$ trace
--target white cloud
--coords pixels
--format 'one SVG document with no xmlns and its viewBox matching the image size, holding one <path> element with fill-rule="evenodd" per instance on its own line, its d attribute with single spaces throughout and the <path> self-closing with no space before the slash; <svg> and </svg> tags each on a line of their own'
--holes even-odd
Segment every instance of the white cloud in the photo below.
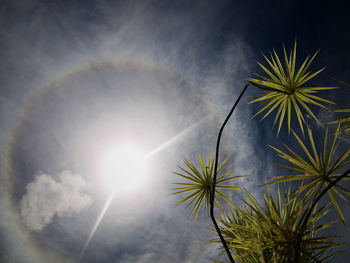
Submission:
<svg viewBox="0 0 350 263">
<path fill-rule="evenodd" d="M 92 203 L 91 197 L 82 191 L 87 186 L 84 180 L 80 175 L 71 173 L 69 170 L 59 173 L 56 180 L 50 175 L 39 172 L 33 181 L 26 186 L 26 193 L 21 200 L 20 209 L 20 214 L 22 222 L 32 231 L 41 231 L 47 224 L 51 223 L 54 217 L 72 216 L 74 213 L 78 213 Z"/>
</svg>

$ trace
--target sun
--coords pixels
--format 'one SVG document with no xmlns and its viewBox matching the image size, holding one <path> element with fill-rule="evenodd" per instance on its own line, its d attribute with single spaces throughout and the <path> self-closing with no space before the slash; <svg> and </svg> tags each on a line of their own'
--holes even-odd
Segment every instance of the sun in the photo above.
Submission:
<svg viewBox="0 0 350 263">
<path fill-rule="evenodd" d="M 101 177 L 108 190 L 118 193 L 123 192 L 129 192 L 136 189 L 142 185 L 145 181 L 146 167 L 146 157 L 141 148 L 131 143 L 127 142 L 125 142 L 114 145 L 107 150 L 101 154 L 100 169 Z"/>
</svg>

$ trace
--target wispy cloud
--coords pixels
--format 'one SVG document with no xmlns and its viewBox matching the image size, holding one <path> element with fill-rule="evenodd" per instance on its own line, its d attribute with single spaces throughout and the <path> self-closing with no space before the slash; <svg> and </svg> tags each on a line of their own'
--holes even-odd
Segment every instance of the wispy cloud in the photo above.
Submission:
<svg viewBox="0 0 350 263">
<path fill-rule="evenodd" d="M 80 121 L 85 108 L 92 126 L 101 128 L 106 120 L 119 126 L 118 117 L 122 108 L 113 108 L 116 104 L 124 105 L 123 95 L 125 85 L 131 95 L 147 102 L 148 94 L 152 94 L 152 103 L 145 103 L 141 112 L 134 111 L 146 121 L 144 125 L 138 124 L 130 127 L 142 127 L 143 136 L 150 142 L 154 136 L 162 140 L 154 144 L 157 150 L 162 149 L 151 159 L 158 165 L 153 173 L 156 182 L 151 187 L 152 197 L 144 198 L 141 193 L 137 194 L 137 205 L 118 199 L 112 205 L 93 239 L 83 262 L 208 262 L 209 256 L 216 257 L 217 251 L 213 247 L 204 245 L 214 235 L 207 229 L 210 224 L 205 214 L 202 222 L 192 225 L 186 208 L 174 208 L 176 201 L 166 196 L 173 180 L 170 172 L 180 163 L 182 155 L 191 156 L 198 152 L 213 153 L 217 134 L 220 125 L 244 83 L 250 63 L 250 48 L 238 35 L 223 39 L 216 32 L 226 23 L 220 18 L 224 7 L 204 1 L 195 1 L 190 4 L 184 1 L 160 4 L 155 1 L 146 1 L 137 4 L 121 1 L 105 4 L 101 1 L 93 1 L 94 8 L 87 9 L 86 5 L 71 9 L 62 4 L 49 5 L 37 4 L 30 27 L 25 23 L 17 23 L 11 30 L 14 44 L 6 60 L 15 64 L 16 71 L 29 72 L 30 80 L 16 76 L 10 86 L 18 87 L 19 94 L 13 97 L 26 95 L 25 91 L 34 92 L 45 81 L 82 62 L 116 58 L 154 62 L 158 66 L 174 72 L 180 77 L 168 77 L 166 72 L 147 72 L 139 76 L 135 72 L 130 79 L 124 74 L 114 75 L 97 67 L 96 71 L 102 75 L 92 74 L 90 79 L 85 73 L 78 76 L 81 81 L 68 82 L 57 88 L 54 95 L 48 94 L 45 98 L 49 105 L 58 105 L 53 111 L 44 105 L 38 112 L 48 112 L 47 118 L 37 118 L 36 114 L 28 112 L 33 133 L 26 132 L 25 139 L 30 142 L 39 125 L 45 125 L 44 133 L 48 143 L 41 134 L 38 140 L 54 154 L 46 154 L 33 170 L 44 169 L 54 169 L 55 165 L 69 169 L 75 166 L 66 160 L 59 163 L 58 158 L 67 158 L 61 151 L 58 155 L 54 142 L 59 140 L 59 146 L 72 153 L 77 146 L 75 138 L 84 136 L 76 132 L 89 125 Z M 53 253 L 77 257 L 94 223 L 104 204 L 98 201 L 98 187 L 90 189 L 95 204 L 83 211 L 93 201 L 84 191 L 86 181 L 91 182 L 89 162 L 84 157 L 92 153 L 88 150 L 81 150 L 78 154 L 70 156 L 70 161 L 78 155 L 78 168 L 86 177 L 66 172 L 56 176 L 39 173 L 28 186 L 20 204 L 21 219 L 29 230 L 42 232 L 30 237 L 48 246 Z M 242 102 L 226 130 L 222 143 L 221 156 L 233 154 L 232 160 L 235 174 L 252 175 L 241 183 L 247 187 L 258 184 L 253 178 L 260 166 L 260 157 L 253 158 L 259 153 L 254 147 L 257 130 L 253 122 L 249 123 L 250 111 Z M 163 141 L 174 136 L 180 139 L 170 146 L 157 148 Z M 203 118 L 207 118 L 184 136 L 176 135 Z M 52 126 L 53 115 L 58 116 L 60 129 L 45 129 Z M 29 17 L 22 7 L 13 17 Z M 113 109 L 117 114 L 103 116 L 103 108 Z M 96 141 L 93 136 L 88 136 L 84 146 Z M 111 108 L 104 92 L 113 100 Z M 74 105 L 74 111 L 69 111 L 68 105 Z M 23 156 L 30 165 L 30 156 Z M 76 83 L 81 83 L 81 88 L 74 87 Z M 86 97 L 90 103 L 82 104 Z"/>
<path fill-rule="evenodd" d="M 89 206 L 92 202 L 90 196 L 83 192 L 86 185 L 85 181 L 80 175 L 71 173 L 70 171 L 64 171 L 57 176 L 56 180 L 54 176 L 40 172 L 33 181 L 26 186 L 26 193 L 21 200 L 20 209 L 20 214 L 22 222 L 26 225 L 29 230 L 34 231 L 41 231 L 44 227 L 52 222 L 55 216 L 59 217 L 70 216 L 80 212 L 83 209 Z"/>
</svg>

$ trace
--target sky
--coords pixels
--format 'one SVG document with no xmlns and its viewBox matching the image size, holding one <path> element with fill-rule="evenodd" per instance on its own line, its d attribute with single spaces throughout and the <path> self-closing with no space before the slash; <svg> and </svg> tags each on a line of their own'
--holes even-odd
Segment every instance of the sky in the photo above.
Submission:
<svg viewBox="0 0 350 263">
<path fill-rule="evenodd" d="M 206 242 L 215 236 L 209 229 L 211 225 L 207 213 L 201 214 L 196 223 L 192 223 L 189 206 L 175 207 L 180 197 L 171 195 L 171 189 L 178 178 L 171 172 L 178 170 L 184 156 L 195 162 L 198 153 L 213 154 L 219 127 L 249 77 L 259 70 L 255 61 L 262 61 L 261 53 L 267 54 L 273 49 L 281 51 L 283 44 L 289 49 L 297 42 L 300 60 L 320 49 L 312 70 L 327 67 L 314 82 L 318 85 L 340 85 L 334 79 L 350 83 L 350 44 L 349 17 L 350 5 L 337 0 L 324 5 L 317 1 L 236 1 L 232 0 L 206 1 L 150 1 L 93 1 L 2 0 L 0 4 L 0 143 L 1 149 L 0 190 L 0 262 L 36 263 L 55 262 L 161 263 L 166 262 L 202 263 L 209 262 L 209 258 L 219 258 L 217 248 Z M 262 121 L 251 116 L 259 109 L 259 105 L 247 104 L 258 91 L 253 87 L 249 87 L 228 125 L 222 139 L 221 156 L 231 156 L 229 164 L 235 175 L 246 175 L 235 183 L 250 190 L 259 198 L 261 191 L 260 185 L 267 182 L 271 176 L 289 173 L 273 164 L 280 161 L 267 144 L 281 146 L 283 142 L 295 143 L 284 127 L 277 138 L 272 117 Z M 101 159 L 113 146 L 129 141 L 147 155 L 147 167 L 142 184 L 126 194 L 118 190 L 118 181 L 115 187 L 116 194 L 111 199 L 111 188 L 101 179 Z M 331 231 L 346 243 L 350 233 L 349 224 L 336 224 Z M 350 100 L 349 92 L 341 88 L 338 93 L 327 93 L 330 98 L 344 105 Z M 350 255 L 350 240 L 340 249 L 344 251 L 334 262 L 345 263 Z M 321 135 L 323 127 L 309 120 L 316 135 Z M 327 121 L 331 114 L 316 110 L 318 118 Z M 91 238 L 91 232 L 104 207 L 105 212 Z M 346 217 L 350 220 L 349 203 L 342 203 Z M 349 147 L 348 137 L 342 136 L 342 147 Z M 240 193 L 231 193 L 234 200 L 239 200 Z"/>
</svg>

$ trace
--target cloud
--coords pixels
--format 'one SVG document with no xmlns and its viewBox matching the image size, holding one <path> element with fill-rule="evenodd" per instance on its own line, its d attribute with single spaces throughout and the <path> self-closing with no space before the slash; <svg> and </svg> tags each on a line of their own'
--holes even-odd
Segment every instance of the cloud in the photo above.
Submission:
<svg viewBox="0 0 350 263">
<path fill-rule="evenodd" d="M 57 181 L 53 176 L 40 172 L 38 174 L 33 181 L 26 186 L 26 193 L 23 197 L 20 204 L 20 214 L 22 222 L 32 231 L 41 231 L 44 227 L 52 222 L 54 217 L 64 217 L 71 216 L 75 213 L 79 213 L 83 209 L 89 206 L 92 202 L 91 197 L 82 191 L 87 186 L 84 180 L 80 175 L 71 173 L 70 171 L 64 171 L 57 175 Z"/>
<path fill-rule="evenodd" d="M 192 8 L 185 8 L 183 12 L 166 12 L 165 8 L 147 0 L 140 5 L 115 3 L 111 6 L 96 0 L 96 15 L 83 8 L 60 11 L 56 8 L 48 10 L 45 4 L 36 10 L 29 28 L 26 23 L 17 23 L 13 31 L 14 39 L 10 54 L 15 54 L 10 59 L 17 71 L 27 73 L 31 80 L 13 78 L 14 85 L 7 80 L 8 87 L 17 86 L 15 98 L 22 96 L 26 100 L 25 91 L 35 92 L 39 84 L 51 79 L 81 62 L 115 58 L 148 61 L 175 72 L 185 80 L 170 82 L 164 73 L 151 73 L 142 78 L 133 73 L 131 80 L 116 82 L 103 68 L 93 71 L 94 82 L 83 74 L 79 75 L 79 81 L 65 84 L 69 89 L 67 93 L 64 85 L 55 89 L 62 102 L 51 97 L 42 101 L 68 109 L 67 100 L 71 102 L 80 119 L 84 108 L 78 108 L 89 87 L 96 86 L 93 103 L 88 104 L 90 120 L 100 120 L 90 116 L 96 112 L 102 117 L 101 110 L 92 111 L 102 93 L 113 94 L 107 88 L 112 86 L 119 96 L 113 99 L 113 105 L 121 98 L 119 88 L 128 84 L 128 88 L 137 81 L 144 92 L 152 95 L 151 109 L 162 114 L 157 120 L 153 135 L 149 118 L 142 132 L 156 137 L 170 138 L 196 121 L 213 113 L 214 117 L 193 130 L 155 156 L 157 182 L 150 187 L 158 196 L 140 201 L 141 205 L 122 204 L 116 207 L 111 206 L 95 236 L 84 261 L 93 262 L 122 262 L 207 262 L 209 256 L 215 256 L 217 251 L 212 252 L 205 244 L 212 234 L 207 228 L 210 223 L 192 225 L 186 207 L 173 209 L 175 202 L 167 201 L 169 182 L 173 180 L 170 172 L 181 160 L 182 155 L 190 156 L 196 152 L 213 153 L 218 130 L 228 111 L 241 89 L 249 66 L 249 47 L 238 35 L 222 42 L 217 36 L 217 32 L 226 22 L 220 22 L 221 8 L 201 1 L 191 4 Z M 67 190 L 68 185 L 59 177 L 39 173 L 35 180 L 29 185 L 21 203 L 21 216 L 24 223 L 31 231 L 40 231 L 50 224 L 49 231 L 43 231 L 38 235 L 32 235 L 31 239 L 42 241 L 41 249 L 71 256 L 81 248 L 103 205 L 95 198 L 95 204 L 73 218 L 66 218 L 84 208 L 78 197 L 89 198 L 83 195 L 79 187 L 74 190 Z M 83 122 L 68 120 L 76 114 L 62 114 L 42 108 L 44 112 L 49 112 L 47 119 L 34 117 L 29 120 L 36 134 L 41 129 L 32 122 L 36 120 L 45 127 L 55 127 L 47 131 L 49 135 L 46 141 L 41 134 L 37 145 L 45 145 L 42 157 L 34 159 L 20 151 L 23 158 L 37 170 L 37 162 L 41 169 L 55 169 L 62 166 L 73 170 L 75 164 L 64 166 L 57 160 L 61 157 L 64 165 L 78 156 L 79 165 L 89 163 L 82 155 L 87 156 L 86 151 L 75 155 L 57 154 L 57 147 L 72 150 L 71 140 L 76 140 L 78 128 L 82 130 Z M 249 111 L 241 105 L 224 133 L 221 157 L 234 152 L 236 174 L 255 175 L 252 158 L 257 151 L 253 146 L 255 133 L 251 132 L 253 123 L 246 124 L 250 116 Z M 53 113 L 66 118 L 66 123 L 57 122 L 62 129 L 56 129 Z M 76 83 L 84 83 L 78 98 L 73 96 Z M 31 133 L 26 132 L 25 136 L 30 143 L 27 149 L 32 149 Z M 77 170 L 83 170 L 86 177 L 91 168 L 78 166 Z M 180 8 L 185 1 L 180 1 L 173 5 Z M 89 141 L 80 145 L 90 145 L 91 137 L 87 136 Z M 210 105 L 210 111 L 200 102 Z M 57 138 L 64 138 L 65 145 Z M 91 126 L 100 127 L 94 121 Z M 116 199 L 117 204 L 125 201 Z M 65 134 L 66 130 L 75 132 Z M 137 97 L 145 96 L 140 92 Z M 109 101 L 103 101 L 103 107 Z M 58 145 L 49 146 L 58 141 Z M 77 185 L 85 184 L 81 180 Z M 72 124 L 80 126 L 72 128 Z M 31 34 L 33 28 L 36 34 Z M 60 220 L 56 217 L 65 217 Z"/>
</svg>

